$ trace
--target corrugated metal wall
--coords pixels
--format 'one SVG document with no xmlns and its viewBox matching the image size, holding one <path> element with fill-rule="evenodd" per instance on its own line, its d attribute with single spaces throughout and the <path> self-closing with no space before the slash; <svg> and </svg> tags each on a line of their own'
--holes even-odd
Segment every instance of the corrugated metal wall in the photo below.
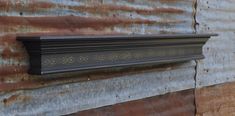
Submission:
<svg viewBox="0 0 235 116">
<path fill-rule="evenodd" d="M 11 114 L 13 110 L 15 114 L 25 115 L 28 114 L 53 115 L 66 114 L 84 110 L 125 102 L 163 94 L 170 92 L 178 91 L 194 87 L 194 83 L 192 74 L 194 71 L 187 68 L 191 68 L 187 65 L 178 69 L 168 70 L 163 71 L 155 69 L 147 71 L 135 72 L 132 74 L 123 74 L 122 76 L 104 75 L 101 76 L 111 76 L 111 78 L 107 79 L 89 81 L 76 83 L 66 84 L 31 90 L 17 91 L 6 93 L 1 94 L 0 101 L 4 101 L 0 105 L 0 111 L 4 114 Z M 192 105 L 192 102 L 184 102 L 181 108 L 185 108 L 184 105 Z M 174 112 L 185 112 L 185 110 L 176 109 Z M 184 74 L 180 74 L 179 72 L 184 72 Z M 191 94 L 193 97 L 194 95 L 192 92 Z M 79 76 L 76 77 L 79 78 Z"/>
<path fill-rule="evenodd" d="M 153 33 L 180 32 L 194 32 L 193 25 L 194 21 L 193 20 L 194 11 L 192 7 L 195 0 L 168 1 L 162 0 L 153 1 L 151 0 L 83 0 L 22 0 L 1 0 L 1 12 L 2 16 L 10 16 L 8 17 L 1 17 L 1 22 L 5 27 L 1 29 L 2 33 L 31 32 L 35 33 L 38 32 L 50 33 L 55 32 L 57 33 L 62 31 L 63 32 L 85 34 L 120 33 L 140 33 L 144 34 L 149 33 Z"/>
<path fill-rule="evenodd" d="M 235 31 L 235 24 L 234 20 L 235 12 L 235 1 L 231 0 L 198 0 L 197 10 L 197 14 L 196 19 L 198 23 L 197 30 L 199 32 L 206 32 L 204 31 L 216 33 L 220 35 L 215 38 L 208 41 L 204 48 L 205 60 L 198 61 L 197 70 L 197 79 L 196 77 L 197 87 L 196 93 L 197 115 L 200 116 L 235 116 L 235 100 L 234 102 L 235 95 L 234 90 L 235 82 L 234 84 L 235 76 Z M 219 83 L 221 85 L 215 85 Z M 210 87 L 204 87 L 206 86 L 212 86 Z"/>
<path fill-rule="evenodd" d="M 192 6 L 194 5 L 195 0 L 179 1 L 167 1 L 163 0 L 155 1 L 148 0 L 144 1 L 140 0 L 112 0 L 114 1 L 106 0 L 81 0 L 77 1 L 71 0 L 38 0 L 34 1 L 28 0 L 0 0 L 0 14 L 1 12 L 0 23 L 1 26 L 0 31 L 0 49 L 1 53 L 0 62 L 0 69 L 1 79 L 3 84 L 0 85 L 2 90 L 6 90 L 20 88 L 13 85 L 2 85 L 5 83 L 14 83 L 36 79 L 30 77 L 26 72 L 28 65 L 27 55 L 21 44 L 15 41 L 15 36 L 24 34 L 31 35 L 29 34 L 52 35 L 66 35 L 75 34 L 80 35 L 89 34 L 110 34 L 125 33 L 129 34 L 136 33 L 140 34 L 153 33 L 159 33 L 194 32 L 194 19 L 195 11 Z M 36 85 L 31 81 L 27 83 L 26 89 Z M 24 89 L 25 84 L 17 83 Z M 41 80 L 45 85 L 49 82 Z M 40 86 L 43 84 L 35 84 Z M 194 67 L 194 64 L 190 65 Z"/>
<path fill-rule="evenodd" d="M 203 50 L 205 57 L 205 59 L 198 62 L 197 71 L 197 87 L 201 87 L 206 86 L 223 83 L 233 81 L 235 80 L 235 59 L 234 61 L 235 55 L 235 33 L 234 35 L 235 28 L 234 17 L 235 15 L 234 10 L 235 1 L 231 0 L 225 0 L 221 1 L 217 0 L 198 0 L 197 12 L 197 16 L 196 18 L 198 23 L 197 28 L 198 33 L 209 32 L 213 33 L 217 33 L 220 35 L 217 37 L 212 39 L 204 46 L 204 50 Z"/>
<path fill-rule="evenodd" d="M 233 90 L 233 83 L 227 85 L 226 82 L 231 82 L 235 80 L 235 45 L 233 21 L 234 15 L 233 11 L 235 2 L 231 0 L 133 0 L 0 0 L 0 105 L 0 112 L 4 115 L 31 115 L 35 114 L 48 115 L 68 114 L 76 112 L 119 103 L 126 102 L 136 100 L 140 99 L 145 104 L 146 98 L 155 96 L 157 100 L 156 104 L 163 104 L 162 107 L 179 107 L 175 109 L 165 109 L 168 111 L 159 111 L 154 108 L 156 106 L 147 106 L 155 111 L 156 114 L 164 113 L 174 115 L 181 114 L 185 114 L 190 111 L 195 111 L 195 107 L 186 108 L 185 106 L 196 105 L 192 102 L 179 102 L 179 96 L 181 96 L 181 92 L 171 93 L 172 92 L 190 89 L 193 91 L 196 87 L 195 94 L 197 115 L 210 115 L 223 114 L 223 112 L 231 112 L 227 114 L 233 114 L 234 103 L 228 99 L 233 99 L 235 95 L 227 91 Z M 195 33 L 193 32 L 203 33 L 208 32 L 217 33 L 221 35 L 210 39 L 204 47 L 204 54 L 206 57 L 204 60 L 187 62 L 179 64 L 175 64 L 156 66 L 148 66 L 135 68 L 102 70 L 89 73 L 85 72 L 77 72 L 73 73 L 49 75 L 44 77 L 27 75 L 28 63 L 28 57 L 26 52 L 21 43 L 17 42 L 14 38 L 18 35 L 75 35 L 126 34 L 176 33 Z M 158 101 L 158 96 L 169 92 L 171 97 L 164 97 Z M 164 104 L 167 99 L 173 99 L 172 104 Z M 186 96 L 194 96 L 194 92 L 189 92 Z M 222 84 L 222 85 L 211 87 L 206 87 L 217 84 Z M 220 107 L 210 107 L 212 103 Z M 96 109 L 105 113 L 106 109 Z M 143 112 L 149 110 L 142 107 Z M 138 106 L 138 103 L 133 103 Z M 178 106 L 177 103 L 182 104 Z"/>
<path fill-rule="evenodd" d="M 194 61 L 181 64 L 177 64 L 158 66 L 143 67 L 135 69 L 112 69 L 108 71 L 95 72 L 91 73 L 78 73 L 55 75 L 51 75 L 46 77 L 40 77 L 32 76 L 27 74 L 28 62 L 26 52 L 20 43 L 15 41 L 15 36 L 24 34 L 31 35 L 46 34 L 55 35 L 66 35 L 75 34 L 79 35 L 116 34 L 131 34 L 136 33 L 140 34 L 161 33 L 191 33 L 195 32 L 194 22 L 195 10 L 194 8 L 195 0 L 179 0 L 181 1 L 157 0 L 156 1 L 148 0 L 57 0 L 0 0 L 0 35 L 1 33 L 0 42 L 0 72 L 1 78 L 0 89 L 1 93 L 0 102 L 0 112 L 6 115 L 10 114 L 25 115 L 38 114 L 51 115 L 72 113 L 83 110 L 134 100 L 140 99 L 176 91 L 194 88 L 195 84 L 194 78 L 196 65 Z M 182 112 L 186 111 L 177 110 L 175 112 Z M 190 102 L 186 104 L 193 104 Z"/>
</svg>

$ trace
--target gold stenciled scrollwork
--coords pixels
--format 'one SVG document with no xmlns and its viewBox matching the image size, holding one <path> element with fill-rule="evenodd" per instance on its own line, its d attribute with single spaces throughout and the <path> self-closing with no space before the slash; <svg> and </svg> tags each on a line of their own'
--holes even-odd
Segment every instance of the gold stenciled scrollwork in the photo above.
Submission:
<svg viewBox="0 0 235 116">
<path fill-rule="evenodd" d="M 78 57 L 77 60 L 78 63 L 87 63 L 89 59 L 89 57 L 88 56 L 84 56 L 82 55 Z"/>
<path fill-rule="evenodd" d="M 75 62 L 75 58 L 72 56 L 63 56 L 61 59 L 61 63 L 64 64 L 73 64 Z"/>
<path fill-rule="evenodd" d="M 57 58 L 46 58 L 42 60 L 42 65 L 45 66 L 53 66 L 57 64 L 56 59 Z"/>
</svg>

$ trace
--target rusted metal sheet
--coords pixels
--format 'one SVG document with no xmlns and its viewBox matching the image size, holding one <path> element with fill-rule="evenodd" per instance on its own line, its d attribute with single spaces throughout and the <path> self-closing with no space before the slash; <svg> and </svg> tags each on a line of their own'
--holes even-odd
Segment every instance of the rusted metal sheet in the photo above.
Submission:
<svg viewBox="0 0 235 116">
<path fill-rule="evenodd" d="M 149 0 L 144 1 L 142 0 L 101 0 L 82 0 L 78 1 L 70 0 L 40 0 L 34 1 L 28 0 L 24 1 L 20 0 L 0 0 L 0 25 L 1 23 L 0 32 L 0 71 L 1 85 L 6 84 L 11 84 L 13 89 L 18 89 L 12 84 L 17 83 L 32 82 L 32 86 L 35 81 L 30 81 L 39 79 L 27 74 L 26 72 L 28 68 L 28 56 L 22 45 L 15 41 L 16 35 L 69 35 L 73 34 L 80 35 L 90 35 L 124 34 L 130 34 L 135 33 L 139 34 L 164 33 L 179 33 L 194 32 L 194 19 L 195 11 L 193 6 L 196 0 L 167 1 L 159 0 L 155 1 Z M 193 69 L 191 64 L 189 71 Z M 22 89 L 25 85 L 20 84 Z M 46 82 L 42 85 L 48 85 Z"/>
<path fill-rule="evenodd" d="M 137 33 L 164 33 L 169 32 L 173 33 L 178 32 L 194 32 L 194 10 L 193 6 L 196 0 L 165 1 L 159 0 L 155 1 L 149 0 L 144 1 L 142 0 L 101 0 L 97 1 L 91 0 L 90 1 L 84 0 L 77 1 L 71 0 L 48 0 L 50 1 L 41 0 L 33 1 L 29 0 L 25 1 L 13 0 L 1 0 L 0 12 L 1 14 L 0 21 L 2 25 L 1 33 L 32 32 L 40 32 L 44 33 L 48 32 L 67 31 L 89 33 L 90 31 L 94 31 L 89 34 L 95 33 L 96 31 L 109 32 L 130 33 L 128 34 Z"/>
<path fill-rule="evenodd" d="M 96 80 L 104 79 L 108 79 L 118 77 L 128 77 L 128 75 L 136 74 L 137 76 L 148 72 L 149 71 L 155 71 L 156 73 L 156 77 L 164 75 L 169 76 L 170 80 L 167 81 L 177 84 L 176 82 L 178 82 L 179 86 L 171 85 L 176 87 L 171 89 L 171 91 L 178 90 L 178 89 L 182 90 L 186 88 L 193 88 L 194 86 L 194 80 L 195 70 L 192 68 L 195 68 L 195 62 L 192 62 L 194 61 L 182 64 L 159 65 L 161 66 L 149 66 L 134 68 L 130 68 L 103 70 L 99 70 L 92 72 L 86 72 L 86 71 L 79 73 L 81 72 L 59 74 L 43 76 L 30 76 L 27 74 L 21 72 L 25 72 L 28 70 L 14 70 L 16 71 L 20 71 L 16 73 L 18 74 L 13 74 L 9 75 L 9 73 L 15 73 L 13 72 L 6 72 L 3 70 L 0 87 L 0 91 L 9 91 L 23 89 L 30 89 L 60 84 L 71 83 Z M 15 68 L 17 69 L 18 67 L 4 67 L 7 71 L 8 69 L 9 68 L 13 69 Z M 164 90 L 158 90 L 163 92 L 164 93 L 168 91 L 169 90 L 161 88 Z M 177 75 L 168 75 L 171 73 L 177 73 Z M 177 71 L 184 72 L 183 74 L 175 72 Z M 8 73 L 8 74 L 4 76 L 3 73 Z M 180 81 L 183 80 L 188 80 L 184 82 Z"/>
<path fill-rule="evenodd" d="M 235 41 L 234 36 L 235 36 L 234 32 L 235 28 L 234 17 L 235 16 L 234 9 L 235 1 L 231 0 L 221 0 L 223 1 L 215 0 L 198 0 L 197 8 L 197 12 L 196 19 L 198 23 L 197 28 L 197 32 L 206 32 L 204 31 L 217 33 L 220 35 L 208 41 L 203 50 L 206 59 L 198 61 L 197 70 L 196 82 L 197 87 L 209 86 L 211 85 L 228 82 L 235 81 Z"/>
<path fill-rule="evenodd" d="M 83 111 L 73 114 L 70 115 L 73 116 L 122 116 L 193 116 L 195 115 L 194 96 L 194 90 L 186 90 L 188 91 L 183 91 L 172 93 L 167 94 L 162 96 L 157 96 L 134 101 L 127 102 L 119 104 L 89 110 Z"/>
<path fill-rule="evenodd" d="M 148 97 L 165 94 L 171 92 L 185 90 L 185 88 L 194 88 L 194 75 L 191 74 L 196 72 L 191 65 L 191 63 L 184 64 L 178 64 L 177 69 L 172 69 L 169 67 L 164 67 L 160 70 L 153 69 L 146 71 L 141 70 L 137 74 L 135 70 L 131 73 L 126 73 L 125 69 L 122 74 L 119 72 L 113 75 L 112 72 L 104 72 L 106 73 L 110 73 L 110 75 L 104 75 L 104 73 L 89 75 L 90 80 L 86 80 L 86 81 L 68 84 L 58 84 L 61 80 L 53 79 L 49 82 L 37 81 L 29 83 L 12 84 L 10 87 L 5 84 L 1 84 L 1 89 L 9 88 L 12 86 L 19 88 L 22 87 L 28 88 L 28 90 L 21 90 L 15 91 L 1 92 L 0 97 L 0 114 L 3 115 L 15 114 L 20 115 L 37 115 L 52 114 L 56 115 L 63 114 L 72 113 L 84 110 L 125 102 L 133 100 L 142 99 Z M 31 87 L 44 86 L 49 83 L 57 84 L 58 85 L 43 88 L 33 89 Z M 94 80 L 94 78 L 104 78 L 101 80 Z M 67 81 L 72 79 L 62 78 Z M 177 72 L 184 72 L 183 74 Z M 25 101 L 25 97 L 27 98 Z"/>
<path fill-rule="evenodd" d="M 197 116 L 234 116 L 235 114 L 235 90 L 234 92 L 235 86 L 235 82 L 231 82 L 233 83 L 226 83 L 224 84 L 207 87 L 206 87 L 199 89 L 196 90 L 195 95 L 197 111 Z"/>
<path fill-rule="evenodd" d="M 69 114 L 80 111 L 86 110 L 103 106 L 112 105 L 107 107 L 107 112 L 103 111 L 102 107 L 101 113 L 113 112 L 115 114 L 125 115 L 132 114 L 144 114 L 148 115 L 152 114 L 164 116 L 180 115 L 187 116 L 193 116 L 195 112 L 194 99 L 194 90 L 189 90 L 172 93 L 165 95 L 141 100 L 128 103 L 125 99 L 133 99 L 134 94 L 141 96 L 140 94 L 150 94 L 148 91 L 153 88 L 152 84 L 147 87 L 141 86 L 137 87 L 142 90 L 138 92 L 136 86 L 131 86 L 139 84 L 138 82 L 134 84 L 130 85 L 120 84 L 121 81 L 126 81 L 128 84 L 128 80 L 117 79 L 112 82 L 107 80 L 101 82 L 91 82 L 62 85 L 45 88 L 30 90 L 23 90 L 19 91 L 0 94 L 0 111 L 1 115 L 58 115 Z M 121 92 L 127 90 L 133 90 L 131 94 Z M 116 105 L 113 104 L 127 102 L 127 103 Z M 150 83 L 149 82 L 145 82 L 145 85 Z M 109 103 L 112 102 L 112 104 Z"/>
<path fill-rule="evenodd" d="M 58 84 L 57 79 L 51 79 L 53 83 L 57 83 L 57 85 L 43 88 L 2 92 L 0 94 L 0 113 L 3 115 L 15 114 L 20 115 L 48 115 L 52 115 L 67 114 L 99 107 L 130 101 L 135 100 L 141 99 L 154 96 L 161 95 L 171 92 L 185 90 L 185 88 L 194 88 L 194 78 L 195 70 L 192 68 L 195 66 L 189 67 L 192 63 L 187 63 L 183 65 L 178 65 L 176 69 L 167 69 L 163 67 L 161 70 L 152 69 L 147 71 L 141 71 L 137 74 L 135 70 L 133 73 L 125 74 L 128 71 L 124 70 L 124 74 L 117 73 L 115 77 L 110 71 L 111 75 L 105 75 L 101 72 L 100 76 L 107 79 L 78 82 L 67 84 Z M 22 86 L 29 86 L 31 87 L 38 86 L 30 83 L 20 85 L 18 84 L 12 84 L 18 88 Z M 96 78 L 100 75 L 90 75 L 90 78 Z M 6 89 L 1 84 L 1 89 Z M 42 82 L 37 82 L 40 84 L 45 84 Z M 178 73 L 180 72 L 184 72 L 184 74 Z M 163 107 L 167 105 L 162 104 Z M 107 77 L 111 76 L 112 78 Z M 59 82 L 62 80 L 58 80 Z"/>
<path fill-rule="evenodd" d="M 160 66 L 152 66 L 142 67 L 135 69 L 113 69 L 102 71 L 98 71 L 91 73 L 74 73 L 55 75 L 49 75 L 48 78 L 37 76 L 27 75 L 28 63 L 28 56 L 21 43 L 15 41 L 16 35 L 92 35 L 125 34 L 145 34 L 168 33 L 190 33 L 195 32 L 194 26 L 196 21 L 194 20 L 195 12 L 194 6 L 196 0 L 103 0 L 12 0 L 0 0 L 0 80 L 0 110 L 1 114 L 6 115 L 14 113 L 18 115 L 43 114 L 65 114 L 104 106 L 154 96 L 171 92 L 194 88 L 195 84 L 194 78 L 195 72 L 195 62 L 189 62 L 181 64 L 175 64 Z"/>
</svg>

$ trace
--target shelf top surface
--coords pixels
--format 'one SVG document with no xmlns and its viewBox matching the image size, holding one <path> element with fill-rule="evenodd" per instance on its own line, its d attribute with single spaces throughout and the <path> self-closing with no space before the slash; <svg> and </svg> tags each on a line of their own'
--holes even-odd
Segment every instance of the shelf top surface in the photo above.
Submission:
<svg viewBox="0 0 235 116">
<path fill-rule="evenodd" d="M 55 35 L 47 36 L 19 36 L 18 35 L 17 40 L 22 41 L 53 41 L 51 42 L 56 41 L 84 41 L 93 40 L 97 41 L 114 40 L 136 40 L 161 39 L 175 39 L 179 38 L 183 39 L 192 38 L 209 38 L 212 36 L 217 36 L 217 34 L 149 34 L 141 35 L 133 34 L 131 35 L 101 35 L 95 36 L 97 35 L 87 36 L 53 36 Z"/>
</svg>

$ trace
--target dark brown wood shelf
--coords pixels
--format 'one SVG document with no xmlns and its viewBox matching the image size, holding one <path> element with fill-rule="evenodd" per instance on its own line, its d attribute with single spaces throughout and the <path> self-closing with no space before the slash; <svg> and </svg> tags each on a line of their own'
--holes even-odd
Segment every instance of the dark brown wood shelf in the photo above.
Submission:
<svg viewBox="0 0 235 116">
<path fill-rule="evenodd" d="M 204 57 L 202 51 L 202 47 L 211 36 L 215 36 L 217 34 L 173 34 L 169 35 L 127 35 L 105 36 L 55 36 L 17 37 L 17 40 L 22 41 L 26 48 L 29 54 L 30 58 L 30 66 L 29 73 L 38 75 L 71 71 L 75 71 L 93 69 L 124 66 L 129 66 L 147 64 L 160 64 L 174 62 L 184 61 L 189 60 L 200 59 Z"/>
</svg>

